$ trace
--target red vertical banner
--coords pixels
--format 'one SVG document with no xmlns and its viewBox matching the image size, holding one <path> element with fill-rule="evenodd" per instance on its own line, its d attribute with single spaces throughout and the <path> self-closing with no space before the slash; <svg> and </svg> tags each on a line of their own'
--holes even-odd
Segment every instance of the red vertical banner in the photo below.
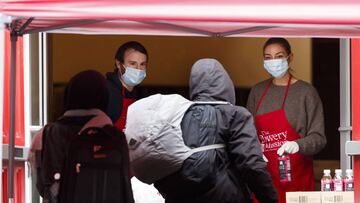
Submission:
<svg viewBox="0 0 360 203">
<path fill-rule="evenodd" d="M 24 146 L 25 142 L 24 117 L 24 85 L 23 50 L 23 38 L 19 37 L 16 45 L 17 49 L 16 56 L 16 79 L 15 112 L 15 146 Z M 4 49 L 4 70 L 3 93 L 3 144 L 9 144 L 10 120 L 10 73 L 11 49 L 10 32 L 5 30 Z M 14 175 L 14 197 L 15 203 L 21 203 L 25 202 L 25 167 L 24 163 L 16 164 Z M 8 171 L 6 163 L 2 170 L 2 187 L 3 191 L 2 192 L 3 202 L 8 202 L 8 198 L 7 194 L 8 190 Z"/>
<path fill-rule="evenodd" d="M 8 176 L 7 168 L 5 166 L 2 170 L 2 202 L 4 203 L 8 202 L 8 190 L 7 186 L 8 180 L 7 176 Z"/>
<path fill-rule="evenodd" d="M 25 201 L 25 168 L 23 164 L 21 165 L 23 166 L 19 166 L 15 168 L 15 175 L 14 179 L 15 185 L 14 193 L 15 203 L 24 203 Z"/>
<path fill-rule="evenodd" d="M 23 50 L 23 38 L 19 37 L 17 42 L 16 63 L 16 90 L 15 119 L 15 145 L 20 146 L 24 146 L 24 136 L 25 132 L 24 127 L 24 85 Z M 5 38 L 4 42 L 5 46 L 4 57 L 4 78 L 3 85 L 4 89 L 3 94 L 3 140 L 4 145 L 9 143 L 9 142 L 10 110 L 10 72 L 11 50 L 10 31 L 5 31 Z"/>
<path fill-rule="evenodd" d="M 22 164 L 20 165 L 15 167 L 14 180 L 15 187 L 14 190 L 14 199 L 15 203 L 24 203 L 25 201 L 25 169 L 24 164 Z M 6 167 L 5 166 L 2 170 L 2 186 L 3 184 L 2 191 L 2 202 L 4 203 L 8 202 L 8 186 L 7 188 L 8 182 L 8 168 Z"/>
<path fill-rule="evenodd" d="M 9 89 L 10 83 L 10 72 L 11 50 L 10 35 L 9 31 L 5 31 L 4 38 L 4 63 L 3 92 L 3 144 L 8 144 L 9 142 L 9 127 L 10 123 L 9 119 L 10 109 L 10 98 L 9 100 L 10 94 L 10 87 Z"/>
<path fill-rule="evenodd" d="M 351 85 L 352 93 L 352 140 L 356 141 L 360 141 L 360 39 L 351 39 L 351 67 L 352 83 Z M 360 202 L 360 155 L 356 155 L 358 156 L 354 156 L 354 161 L 353 168 L 354 174 L 355 202 Z"/>
</svg>

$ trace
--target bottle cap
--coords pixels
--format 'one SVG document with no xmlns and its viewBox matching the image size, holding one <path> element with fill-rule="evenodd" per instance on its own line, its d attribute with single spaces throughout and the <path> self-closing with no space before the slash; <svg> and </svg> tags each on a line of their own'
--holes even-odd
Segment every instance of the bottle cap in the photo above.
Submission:
<svg viewBox="0 0 360 203">
<path fill-rule="evenodd" d="M 338 174 L 342 174 L 342 170 L 340 169 L 335 169 L 335 173 Z"/>
<path fill-rule="evenodd" d="M 347 174 L 352 176 L 353 174 L 353 170 L 351 169 L 346 169 L 346 174 Z"/>
<path fill-rule="evenodd" d="M 330 169 L 324 169 L 323 172 L 325 174 L 330 174 L 330 172 L 331 174 Z"/>
</svg>

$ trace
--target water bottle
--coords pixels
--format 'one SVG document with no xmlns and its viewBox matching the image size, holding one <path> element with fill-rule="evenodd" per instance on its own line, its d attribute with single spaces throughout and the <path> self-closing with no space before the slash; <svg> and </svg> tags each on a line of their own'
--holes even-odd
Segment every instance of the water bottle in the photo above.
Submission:
<svg viewBox="0 0 360 203">
<path fill-rule="evenodd" d="M 351 169 L 347 169 L 346 171 L 346 175 L 344 179 L 344 191 L 354 191 L 353 173 L 353 170 Z"/>
<path fill-rule="evenodd" d="M 332 189 L 332 180 L 330 169 L 324 169 L 323 172 L 323 176 L 321 180 L 321 191 L 331 191 Z"/>
<path fill-rule="evenodd" d="M 336 169 L 335 171 L 335 175 L 333 179 L 333 183 L 334 191 L 343 191 L 343 186 L 342 171 L 341 169 Z"/>
<path fill-rule="evenodd" d="M 290 157 L 287 155 L 283 155 L 278 157 L 278 167 L 280 175 L 280 182 L 283 183 L 291 182 L 291 172 Z"/>
</svg>

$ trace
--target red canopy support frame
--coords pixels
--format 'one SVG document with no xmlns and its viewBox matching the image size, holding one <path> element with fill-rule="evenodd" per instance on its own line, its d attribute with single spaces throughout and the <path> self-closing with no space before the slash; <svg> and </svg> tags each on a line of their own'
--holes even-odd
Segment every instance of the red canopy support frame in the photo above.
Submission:
<svg viewBox="0 0 360 203">
<path fill-rule="evenodd" d="M 253 27 L 240 29 L 231 31 L 223 32 L 219 34 L 221 37 L 232 36 L 230 35 L 241 34 L 251 32 L 263 30 L 278 27 L 276 26 L 255 26 Z"/>
<path fill-rule="evenodd" d="M 32 22 L 33 18 L 29 18 L 23 25 L 19 25 L 19 21 L 16 20 L 9 25 L 11 32 L 11 50 L 10 73 L 10 112 L 9 116 L 10 126 L 9 133 L 8 164 L 8 197 L 9 203 L 13 203 L 14 201 L 14 161 L 15 139 L 15 125 L 16 117 L 15 119 L 16 93 L 16 63 L 17 43 L 18 37 L 23 35 L 25 30 L 28 25 Z"/>
<path fill-rule="evenodd" d="M 42 32 L 46 32 L 48 31 L 60 29 L 67 28 L 75 26 L 79 26 L 83 25 L 92 24 L 96 23 L 110 21 L 108 20 L 83 20 L 79 21 L 68 23 L 63 24 L 59 25 L 51 26 L 44 28 L 32 29 L 25 31 L 23 31 L 23 34 L 29 34 Z M 26 28 L 30 23 L 25 27 Z M 35 18 L 30 18 L 33 19 Z"/>
<path fill-rule="evenodd" d="M 216 33 L 203 30 L 194 28 L 192 28 L 184 26 L 177 25 L 168 23 L 152 21 L 135 21 L 143 24 L 154 25 L 162 27 L 173 28 L 177 30 L 189 32 L 195 34 L 199 34 L 207 36 L 215 36 L 216 34 Z"/>
</svg>

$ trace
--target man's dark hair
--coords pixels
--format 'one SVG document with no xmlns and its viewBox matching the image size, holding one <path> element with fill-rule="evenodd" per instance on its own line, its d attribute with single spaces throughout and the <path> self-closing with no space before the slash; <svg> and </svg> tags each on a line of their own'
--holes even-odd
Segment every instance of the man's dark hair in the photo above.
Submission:
<svg viewBox="0 0 360 203">
<path fill-rule="evenodd" d="M 284 38 L 269 38 L 265 43 L 263 47 L 263 52 L 267 46 L 274 44 L 278 44 L 283 47 L 288 55 L 292 53 L 291 51 L 291 47 L 288 41 Z"/>
<path fill-rule="evenodd" d="M 140 43 L 136 41 L 130 41 L 121 45 L 118 49 L 114 58 L 122 63 L 124 63 L 124 55 L 126 51 L 130 49 L 134 49 L 134 50 L 144 54 L 146 55 L 146 60 L 148 60 L 148 55 L 147 51 L 144 46 Z"/>
</svg>

